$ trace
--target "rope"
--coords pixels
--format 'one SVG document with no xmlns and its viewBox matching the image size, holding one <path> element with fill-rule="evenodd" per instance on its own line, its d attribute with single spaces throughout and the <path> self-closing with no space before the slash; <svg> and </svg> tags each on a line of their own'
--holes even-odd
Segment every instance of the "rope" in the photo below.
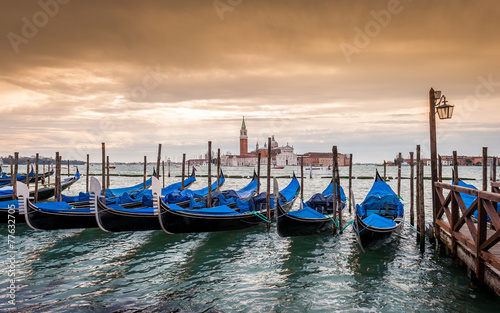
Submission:
<svg viewBox="0 0 500 313">
<path fill-rule="evenodd" d="M 338 223 L 336 218 L 334 219 L 333 220 L 332 216 L 328 215 L 324 215 L 330 218 L 333 222 L 337 229 L 339 228 L 339 223 Z"/>
<path fill-rule="evenodd" d="M 414 231 L 420 235 L 420 232 L 412 225 L 404 220 L 397 218 L 393 221 L 398 221 L 402 222 L 409 227 L 410 227 L 410 229 Z"/>
<path fill-rule="evenodd" d="M 266 215 L 265 217 L 262 213 L 254 211 L 250 211 L 250 213 L 251 213 L 265 221 L 265 222 L 270 223 L 272 222 L 268 220 L 267 221 Z"/>
<path fill-rule="evenodd" d="M 351 202 L 349 198 L 346 196 L 346 198 L 351 206 L 354 207 L 354 206 Z"/>
<path fill-rule="evenodd" d="M 348 223 L 348 224 L 344 226 L 340 232 L 343 232 L 347 227 L 353 223 L 354 223 L 354 218 L 353 220 Z"/>
<path fill-rule="evenodd" d="M 358 234 L 362 232 L 363 231 L 368 228 L 368 226 L 362 229 L 363 230 L 357 231 L 355 228 L 355 230 Z"/>
<path fill-rule="evenodd" d="M 403 201 L 405 200 L 401 197 L 398 197 L 398 200 L 399 198 L 402 202 Z"/>
</svg>

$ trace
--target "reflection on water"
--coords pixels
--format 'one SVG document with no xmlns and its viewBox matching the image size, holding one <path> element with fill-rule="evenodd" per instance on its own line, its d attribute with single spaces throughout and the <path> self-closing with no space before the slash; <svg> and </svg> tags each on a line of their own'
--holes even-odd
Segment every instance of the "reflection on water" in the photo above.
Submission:
<svg viewBox="0 0 500 313">
<path fill-rule="evenodd" d="M 167 235 L 159 231 L 107 233 L 97 230 L 67 230 L 44 232 L 30 230 L 26 226 L 16 225 L 16 243 L 17 307 L 19 312 L 279 312 L 398 312 L 403 311 L 472 312 L 493 312 L 498 310 L 500 300 L 495 294 L 471 287 L 464 270 L 456 267 L 448 257 L 434 253 L 433 246 L 427 244 L 426 251 L 422 254 L 415 242 L 415 234 L 406 226 L 397 237 L 379 249 L 366 254 L 360 253 L 351 226 L 341 235 L 335 236 L 328 234 L 299 238 L 281 238 L 275 232 L 275 225 L 268 234 L 265 225 L 234 232 L 207 234 Z M 228 178 L 224 188 L 239 188 L 247 184 L 253 172 L 252 168 L 224 168 L 225 175 L 243 175 L 249 177 L 242 179 Z M 322 191 L 329 182 L 328 178 L 305 178 L 305 198 Z M 357 202 L 361 201 L 371 187 L 372 180 L 355 179 L 352 183 Z M 0 311 L 10 308 L 7 302 L 8 277 L 4 271 L 0 279 Z M 141 177 L 111 177 L 111 183 L 118 187 L 140 183 Z M 481 168 L 465 168 L 460 171 L 464 177 L 478 178 L 472 184 L 480 186 Z M 354 176 L 373 176 L 375 171 L 373 166 L 354 166 Z M 117 166 L 115 173 L 142 173 L 142 167 Z M 85 188 L 85 180 L 81 180 L 67 193 L 76 194 Z M 402 198 L 409 200 L 409 180 L 403 180 Z M 273 173 L 277 176 L 292 175 L 293 167 Z M 6 264 L 9 255 L 5 248 L 0 251 L 1 263 Z M 199 178 L 194 188 L 203 188 L 207 178 Z M 426 200 L 427 219 L 430 223 L 430 201 Z M 388 176 L 396 177 L 396 168 L 388 168 Z M 278 178 L 280 186 L 286 185 L 290 178 Z M 0 225 L 0 232 L 6 237 L 7 225 Z M 167 184 L 180 180 L 174 176 L 166 179 Z M 345 211 L 345 224 L 354 218 Z M 409 168 L 403 168 L 403 176 L 409 176 Z M 347 175 L 347 168 L 341 168 L 341 176 Z M 395 189 L 398 183 L 394 180 L 388 183 Z M 451 170 L 445 169 L 445 176 L 451 176 Z M 201 167 L 197 174 L 203 174 L 206 169 Z"/>
</svg>

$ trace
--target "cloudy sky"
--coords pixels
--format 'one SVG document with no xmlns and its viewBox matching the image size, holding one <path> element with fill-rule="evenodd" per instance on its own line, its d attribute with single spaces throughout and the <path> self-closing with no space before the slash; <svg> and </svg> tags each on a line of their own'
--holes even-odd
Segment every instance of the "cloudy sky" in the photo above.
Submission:
<svg viewBox="0 0 500 313">
<path fill-rule="evenodd" d="M 84 159 L 89 152 L 93 162 L 100 159 L 100 142 L 106 142 L 111 161 L 141 161 L 144 155 L 155 160 L 158 143 L 162 143 L 164 155 L 180 161 L 183 152 L 191 158 L 205 152 L 208 139 L 223 152 L 239 153 L 238 139 L 242 116 L 246 119 L 250 149 L 273 134 L 279 143 L 293 145 L 297 153 L 312 151 L 331 151 L 331 145 L 338 145 L 340 152 L 353 153 L 356 162 L 378 162 L 392 159 L 400 151 L 406 155 L 419 143 L 428 156 L 428 94 L 431 87 L 442 91 L 455 107 L 454 119 L 438 121 L 439 152 L 446 155 L 457 149 L 459 154 L 480 155 L 482 146 L 490 146 L 490 154 L 500 155 L 500 36 L 499 2 L 494 0 L 474 1 L 388 0 L 340 1 L 189 0 L 181 1 L 94 1 L 43 0 L 39 1 L 2 1 L 0 53 L 0 117 L 3 135 L 0 139 L 0 157 L 18 151 L 23 155 L 40 154 L 51 157 L 57 150 L 66 158 Z"/>
</svg>

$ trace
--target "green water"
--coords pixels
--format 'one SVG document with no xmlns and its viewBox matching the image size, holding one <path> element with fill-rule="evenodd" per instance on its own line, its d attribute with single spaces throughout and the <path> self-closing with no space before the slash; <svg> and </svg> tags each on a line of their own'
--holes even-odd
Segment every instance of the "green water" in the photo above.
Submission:
<svg viewBox="0 0 500 313">
<path fill-rule="evenodd" d="M 329 234 L 299 238 L 282 238 L 277 235 L 274 224 L 268 234 L 265 225 L 237 232 L 178 235 L 167 235 L 159 231 L 114 233 L 105 233 L 97 229 L 53 231 L 34 231 L 18 223 L 15 232 L 16 307 L 8 304 L 9 279 L 5 265 L 0 280 L 0 310 L 22 312 L 478 312 L 499 312 L 500 298 L 490 291 L 471 286 L 464 268 L 455 266 L 450 258 L 435 252 L 434 246 L 427 243 L 425 252 L 421 253 L 415 242 L 415 234 L 407 227 L 390 243 L 371 253 L 363 254 L 358 247 L 351 226 L 343 234 L 335 236 Z M 328 186 L 329 179 L 315 177 L 305 179 L 305 199 Z M 356 201 L 360 203 L 371 186 L 372 180 L 355 179 L 353 183 Z M 0 225 L 3 240 L 0 255 L 2 264 L 8 265 L 7 224 Z M 481 186 L 481 168 L 460 168 L 461 176 L 476 178 L 472 185 Z M 141 181 L 136 177 L 112 177 L 111 184 L 117 187 L 131 185 Z M 354 176 L 374 176 L 375 166 L 354 166 Z M 402 180 L 402 195 L 409 221 L 409 180 Z M 224 168 L 225 174 L 251 176 L 253 168 Z M 113 172 L 119 174 L 141 173 L 141 166 L 118 166 Z M 238 188 L 247 184 L 250 178 L 240 179 L 227 179 L 224 188 Z M 430 224 L 430 181 L 426 181 L 426 220 Z M 85 189 L 85 176 L 66 193 L 75 194 Z M 277 176 L 291 175 L 292 167 L 272 173 Z M 204 188 L 206 178 L 199 178 L 194 188 Z M 388 176 L 397 177 L 396 168 L 388 168 Z M 353 217 L 345 210 L 344 220 L 348 223 Z M 290 179 L 280 178 L 279 183 L 282 188 Z M 180 180 L 172 177 L 166 179 L 166 184 Z M 404 167 L 403 176 L 409 177 L 409 168 Z M 398 183 L 394 180 L 389 183 L 395 191 Z M 206 168 L 198 168 L 198 174 L 206 174 Z M 347 176 L 347 168 L 342 168 L 340 175 Z M 451 176 L 451 169 L 445 168 L 445 176 Z M 178 174 L 179 169 L 172 168 L 172 175 Z M 345 188 L 348 181 L 343 179 L 342 183 Z M 97 165 L 91 172 L 99 172 Z M 267 188 L 264 181 L 261 191 Z"/>
</svg>

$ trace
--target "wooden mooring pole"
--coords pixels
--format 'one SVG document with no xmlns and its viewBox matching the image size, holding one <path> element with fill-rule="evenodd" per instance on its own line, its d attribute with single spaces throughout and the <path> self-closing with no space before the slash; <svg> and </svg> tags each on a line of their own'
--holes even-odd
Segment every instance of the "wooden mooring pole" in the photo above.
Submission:
<svg viewBox="0 0 500 313">
<path fill-rule="evenodd" d="M 420 212 L 419 214 L 420 206 L 420 199 L 421 195 L 420 182 L 420 162 L 421 156 L 420 145 L 417 145 L 416 148 L 416 216 L 417 219 L 416 224 L 416 228 L 418 232 L 421 232 L 420 227 Z M 420 240 L 420 236 L 417 232 L 417 242 L 418 244 Z"/>
<path fill-rule="evenodd" d="M 271 154 L 271 137 L 268 137 L 267 166 L 267 184 L 266 205 L 266 217 L 269 222 L 271 218 L 271 214 L 270 199 L 271 187 L 270 183 L 271 175 L 271 159 L 272 161 Z M 267 223 L 267 230 L 269 233 L 270 229 L 270 223 Z"/>
<path fill-rule="evenodd" d="M 353 159 L 353 155 L 351 152 L 349 159 L 349 197 L 351 196 L 352 184 L 352 169 L 353 163 L 352 165 Z M 353 201 L 349 200 L 349 214 L 352 214 L 352 202 Z"/>
<path fill-rule="evenodd" d="M 332 202 L 333 218 L 335 219 L 339 218 L 338 219 L 339 224 L 341 220 L 341 208 L 338 204 L 337 198 L 339 198 L 339 194 L 337 194 L 337 186 L 341 184 L 337 181 L 338 159 L 338 153 L 337 146 L 333 146 L 332 149 L 332 193 L 333 197 L 332 198 Z M 334 227 L 333 228 L 333 233 L 336 234 L 338 230 L 342 229 L 341 228 L 337 230 L 336 226 Z"/>
<path fill-rule="evenodd" d="M 384 181 L 387 181 L 386 175 L 386 171 L 387 163 L 384 159 L 384 166 L 383 164 L 384 168 Z"/>
<path fill-rule="evenodd" d="M 106 197 L 106 182 L 105 171 L 106 159 L 105 142 L 101 143 L 102 153 L 102 160 L 101 158 L 102 164 L 102 174 L 101 172 L 102 178 L 102 196 Z M 96 197 L 98 196 L 97 194 Z"/>
<path fill-rule="evenodd" d="M 441 155 L 438 155 L 438 178 L 439 182 L 442 182 L 442 159 Z"/>
<path fill-rule="evenodd" d="M 156 178 L 159 179 L 160 175 L 160 170 L 161 156 L 161 152 L 162 144 L 159 144 L 158 148 L 157 163 L 156 174 Z"/>
<path fill-rule="evenodd" d="M 488 180 L 487 176 L 488 172 L 488 161 L 487 163 L 488 157 L 488 149 L 487 147 L 483 147 L 482 163 L 483 175 L 483 180 L 482 189 L 483 191 L 487 191 L 488 189 Z"/>
<path fill-rule="evenodd" d="M 212 193 L 211 186 L 211 173 L 212 153 L 212 142 L 210 141 L 208 141 L 208 152 L 207 156 L 208 162 L 208 188 L 207 203 L 207 207 L 210 208 L 211 206 L 211 197 Z"/>
<path fill-rule="evenodd" d="M 420 188 L 420 221 L 419 226 L 421 234 L 420 235 L 420 251 L 424 252 L 425 248 L 425 205 L 424 198 L 425 200 L 424 191 L 424 165 L 423 160 L 420 160 L 420 165 L 419 169 L 420 173 L 420 180 L 419 184 Z"/>
<path fill-rule="evenodd" d="M 398 197 L 401 197 L 401 174 L 402 158 L 402 154 L 401 151 L 398 155 L 398 178 L 397 193 Z"/>
<path fill-rule="evenodd" d="M 452 193 L 451 210 L 451 219 L 449 222 L 452 229 L 453 229 L 456 224 L 458 220 L 459 209 L 457 200 L 456 199 Z M 453 184 L 456 186 L 460 185 L 459 184 L 458 160 L 457 151 L 453 151 L 453 169 L 454 167 L 453 174 Z M 455 236 L 451 236 L 450 247 L 451 253 L 454 255 L 458 254 L 457 253 L 457 241 Z"/>
<path fill-rule="evenodd" d="M 184 189 L 185 172 L 186 155 L 185 152 L 183 155 L 182 164 L 181 185 L 181 189 Z"/>
<path fill-rule="evenodd" d="M 163 185 L 163 189 L 165 186 L 165 162 L 166 161 L 162 160 L 162 169 Z"/>
<path fill-rule="evenodd" d="M 28 158 L 27 162 L 26 183 L 26 184 L 29 190 L 30 180 L 31 180 L 30 175 L 30 161 Z"/>
<path fill-rule="evenodd" d="M 17 180 L 17 176 L 18 175 L 14 176 L 14 159 L 11 155 L 10 158 L 10 168 L 11 182 L 11 186 L 13 186 L 13 191 L 12 199 L 15 200 L 16 198 L 16 194 L 14 188 L 15 188 L 14 185 L 17 183 L 15 183 Z"/>
<path fill-rule="evenodd" d="M 40 154 L 36 153 L 35 160 L 35 187 L 34 202 L 37 203 L 38 201 L 38 188 L 39 166 L 39 155 Z"/>
<path fill-rule="evenodd" d="M 217 155 L 217 191 L 221 190 L 220 189 L 220 181 L 219 181 L 221 170 L 220 163 L 221 159 L 220 154 L 220 148 L 218 148 Z"/>
<path fill-rule="evenodd" d="M 257 172 L 257 194 L 260 194 L 260 182 L 261 166 L 261 155 L 262 154 L 258 153 L 258 157 Z"/>
<path fill-rule="evenodd" d="M 301 156 L 300 163 L 300 175 L 301 179 L 300 186 L 300 192 L 301 206 L 304 199 L 304 191 L 303 187 L 304 187 L 303 163 L 303 156 Z"/>
<path fill-rule="evenodd" d="M 54 202 L 57 202 L 59 198 L 59 194 L 60 190 L 59 186 L 60 178 L 60 168 L 59 163 L 60 165 L 60 159 L 59 152 L 56 152 L 56 161 L 55 159 L 56 165 L 55 163 L 56 168 L 55 173 L 54 192 Z"/>
<path fill-rule="evenodd" d="M 18 168 L 19 156 L 19 152 L 15 152 L 14 155 L 14 167 L 13 182 L 12 184 L 13 188 L 13 198 L 14 200 L 17 199 L 17 183 Z"/>
<path fill-rule="evenodd" d="M 410 152 L 410 223 L 413 227 L 414 225 L 414 202 L 415 198 L 414 193 L 415 189 L 415 185 L 414 178 L 415 180 L 414 170 L 414 151 Z"/>
<path fill-rule="evenodd" d="M 146 184 L 147 176 L 147 156 L 144 156 L 144 160 L 143 177 L 143 188 L 145 189 L 147 188 Z"/>
</svg>

